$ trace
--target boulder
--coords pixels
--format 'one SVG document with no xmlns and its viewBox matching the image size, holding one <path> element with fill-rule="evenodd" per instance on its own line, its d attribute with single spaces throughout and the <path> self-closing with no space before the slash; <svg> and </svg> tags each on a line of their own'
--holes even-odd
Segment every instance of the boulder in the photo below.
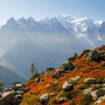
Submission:
<svg viewBox="0 0 105 105">
<path fill-rule="evenodd" d="M 93 100 L 97 100 L 99 96 L 100 97 L 105 95 L 105 88 L 100 88 L 100 89 L 93 91 L 90 93 L 93 99 Z"/>
<path fill-rule="evenodd" d="M 103 102 L 105 100 L 105 96 L 101 96 L 103 97 L 99 97 L 98 100 L 93 104 L 96 105 L 100 105 L 102 101 Z"/>
<path fill-rule="evenodd" d="M 88 94 L 92 91 L 92 87 L 88 88 L 83 90 L 83 94 Z"/>
<path fill-rule="evenodd" d="M 64 74 L 66 72 L 64 70 L 60 70 L 58 71 L 52 75 L 52 78 L 56 78 L 56 79 L 60 77 L 60 75 Z"/>
<path fill-rule="evenodd" d="M 73 86 L 70 80 L 66 81 L 65 82 L 62 87 L 62 88 L 65 92 L 68 91 L 72 91 L 73 90 Z"/>
<path fill-rule="evenodd" d="M 96 84 L 102 84 L 103 82 L 103 80 L 99 79 L 97 79 L 96 82 Z"/>
<path fill-rule="evenodd" d="M 74 83 L 75 82 L 77 82 L 80 78 L 80 76 L 75 76 L 77 77 L 70 78 L 70 81 Z"/>
<path fill-rule="evenodd" d="M 66 100 L 67 102 L 67 98 L 66 97 L 62 97 L 58 99 L 58 103 L 60 103 L 60 104 L 65 102 Z"/>
<path fill-rule="evenodd" d="M 16 94 L 15 99 L 21 100 L 22 99 L 22 95 L 17 95 Z"/>
<path fill-rule="evenodd" d="M 86 78 L 84 81 L 85 84 L 95 84 L 96 83 L 96 79 L 94 78 Z"/>
<path fill-rule="evenodd" d="M 99 97 L 105 95 L 105 88 L 101 88 L 97 90 L 96 93 L 97 97 Z"/>
<path fill-rule="evenodd" d="M 58 84 L 58 81 L 54 81 L 53 84 L 56 85 Z"/>
<path fill-rule="evenodd" d="M 69 71 L 69 70 L 73 70 L 76 66 L 74 64 L 70 63 L 66 64 L 64 64 L 64 69 L 58 71 L 52 75 L 52 78 L 56 78 L 56 79 L 60 77 L 60 75 L 61 75 Z"/>
<path fill-rule="evenodd" d="M 73 65 L 75 64 L 69 63 L 64 65 L 64 69 L 65 71 L 72 70 L 77 66 Z"/>
<path fill-rule="evenodd" d="M 43 95 L 39 97 L 40 103 L 42 103 L 42 105 L 46 105 L 48 101 L 49 97 L 49 94 L 43 94 Z"/>
</svg>

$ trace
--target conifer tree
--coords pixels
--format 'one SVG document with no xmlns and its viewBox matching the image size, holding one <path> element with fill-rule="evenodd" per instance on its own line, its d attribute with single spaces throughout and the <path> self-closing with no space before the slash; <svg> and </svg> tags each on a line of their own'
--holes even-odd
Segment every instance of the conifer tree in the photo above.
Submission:
<svg viewBox="0 0 105 105">
<path fill-rule="evenodd" d="M 35 66 L 32 62 L 31 68 L 31 72 L 32 74 L 31 78 L 35 78 L 37 75 L 37 71 Z"/>
</svg>

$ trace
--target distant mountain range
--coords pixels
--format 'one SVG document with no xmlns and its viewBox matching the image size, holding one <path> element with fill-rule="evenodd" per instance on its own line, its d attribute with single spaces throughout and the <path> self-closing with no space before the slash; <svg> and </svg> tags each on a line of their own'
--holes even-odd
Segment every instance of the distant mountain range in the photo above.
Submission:
<svg viewBox="0 0 105 105">
<path fill-rule="evenodd" d="M 30 66 L 33 61 L 37 67 L 39 71 L 45 70 L 48 67 L 55 67 L 63 63 L 64 60 L 69 57 L 72 53 L 77 51 L 79 52 L 87 48 L 92 48 L 105 44 L 105 21 L 101 20 L 100 21 L 89 19 L 91 18 L 75 18 L 71 16 L 67 15 L 62 15 L 64 16 L 54 17 L 48 17 L 43 20 L 37 21 L 35 21 L 32 17 L 26 18 L 28 19 L 22 18 L 15 20 L 14 18 L 10 18 L 7 22 L 7 23 L 1 26 L 0 31 L 0 65 L 4 65 L 2 66 L 7 67 L 10 69 L 14 72 L 25 78 L 29 78 L 30 74 Z"/>
<path fill-rule="evenodd" d="M 0 67 L 0 83 L 1 81 L 4 85 L 4 87 L 8 87 L 12 85 L 10 84 L 13 83 L 17 81 L 25 82 L 25 79 L 22 78 L 15 73 L 8 69 L 8 68 L 1 66 Z"/>
</svg>

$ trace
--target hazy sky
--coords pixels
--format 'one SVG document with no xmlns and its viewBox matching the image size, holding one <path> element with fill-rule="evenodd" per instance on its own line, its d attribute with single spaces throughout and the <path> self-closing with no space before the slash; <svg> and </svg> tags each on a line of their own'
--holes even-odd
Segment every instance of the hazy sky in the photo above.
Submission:
<svg viewBox="0 0 105 105">
<path fill-rule="evenodd" d="M 8 18 L 9 19 L 11 17 L 15 17 L 17 19 L 21 17 L 29 17 L 31 16 L 36 19 L 41 19 L 48 16 L 58 16 L 64 14 L 70 14 L 77 17 L 89 17 L 95 19 L 101 19 L 105 20 L 105 0 L 0 0 L 0 24 L 4 24 Z"/>
</svg>

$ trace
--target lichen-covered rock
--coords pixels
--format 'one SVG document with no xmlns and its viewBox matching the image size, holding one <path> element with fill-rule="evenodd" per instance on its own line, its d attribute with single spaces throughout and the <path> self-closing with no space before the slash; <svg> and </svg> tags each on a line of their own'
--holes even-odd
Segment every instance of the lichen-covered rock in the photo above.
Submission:
<svg viewBox="0 0 105 105">
<path fill-rule="evenodd" d="M 85 84 L 95 84 L 96 83 L 96 79 L 94 78 L 86 78 L 84 81 Z"/>
<path fill-rule="evenodd" d="M 73 89 L 73 85 L 69 79 L 67 82 L 66 80 L 62 87 L 63 90 L 66 91 L 72 91 Z"/>
</svg>

